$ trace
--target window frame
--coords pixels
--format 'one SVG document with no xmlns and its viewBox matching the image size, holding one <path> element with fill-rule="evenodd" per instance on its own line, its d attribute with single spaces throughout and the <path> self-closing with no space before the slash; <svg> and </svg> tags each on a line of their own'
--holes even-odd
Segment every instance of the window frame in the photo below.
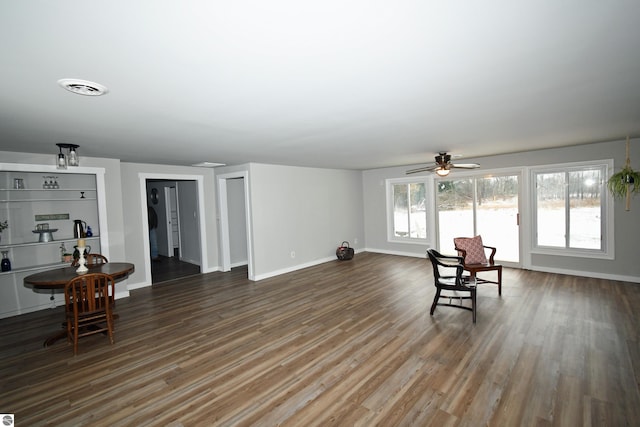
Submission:
<svg viewBox="0 0 640 427">
<path fill-rule="evenodd" d="M 558 256 L 565 256 L 583 258 L 614 259 L 615 255 L 614 250 L 615 246 L 614 237 L 614 205 L 612 197 L 606 187 L 606 182 L 613 169 L 613 158 L 604 160 L 586 161 L 546 165 L 530 168 L 530 186 L 531 226 L 530 231 L 531 253 Z M 575 248 L 569 247 L 565 240 L 565 247 L 558 247 L 538 245 L 538 203 L 537 178 L 538 174 L 562 173 L 576 172 L 596 168 L 603 168 L 600 186 L 600 211 L 601 249 Z M 569 218 L 568 206 L 569 200 L 565 205 L 565 217 Z M 566 228 L 571 227 L 568 222 Z"/>
<path fill-rule="evenodd" d="M 429 176 L 415 176 L 417 177 L 399 178 L 390 178 L 385 180 L 386 202 L 387 230 L 387 242 L 416 244 L 428 246 L 433 246 L 434 242 L 435 218 L 430 217 L 429 214 L 434 212 L 434 199 L 433 178 Z M 425 216 L 426 238 L 421 238 L 396 236 L 394 230 L 394 208 L 393 185 L 403 184 L 407 185 L 414 184 L 423 184 L 425 189 Z"/>
<path fill-rule="evenodd" d="M 526 204 L 529 196 L 527 179 L 528 177 L 526 169 L 519 167 L 509 167 L 507 168 L 501 168 L 482 170 L 456 171 L 455 176 L 450 175 L 446 177 L 434 179 L 434 208 L 436 221 L 434 232 L 438 241 L 438 247 L 440 251 L 444 250 L 440 238 L 440 231 L 438 201 L 438 191 L 437 186 L 440 181 L 465 180 L 467 179 L 472 180 L 474 205 L 473 210 L 473 235 L 478 235 L 477 210 L 478 190 L 477 186 L 479 180 L 497 177 L 516 177 L 518 184 L 517 224 L 518 230 L 518 261 L 511 261 L 500 259 L 501 250 L 496 257 L 502 265 L 511 267 L 520 268 L 528 257 L 526 249 L 527 239 L 527 234 L 522 225 L 526 217 L 525 212 L 527 208 Z"/>
</svg>

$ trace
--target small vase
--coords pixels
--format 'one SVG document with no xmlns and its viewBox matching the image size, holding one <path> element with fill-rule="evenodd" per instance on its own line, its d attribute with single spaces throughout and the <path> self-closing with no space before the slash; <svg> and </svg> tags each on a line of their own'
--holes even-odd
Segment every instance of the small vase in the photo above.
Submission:
<svg viewBox="0 0 640 427">
<path fill-rule="evenodd" d="M 11 263 L 8 257 L 8 251 L 2 251 L 2 260 L 0 264 L 0 270 L 3 272 L 7 272 L 11 271 Z"/>
</svg>

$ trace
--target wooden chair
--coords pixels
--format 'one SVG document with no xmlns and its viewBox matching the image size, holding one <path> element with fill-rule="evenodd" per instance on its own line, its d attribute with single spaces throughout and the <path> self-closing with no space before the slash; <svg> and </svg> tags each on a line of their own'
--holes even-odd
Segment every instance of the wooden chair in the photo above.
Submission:
<svg viewBox="0 0 640 427">
<path fill-rule="evenodd" d="M 86 255 L 85 256 L 86 264 L 84 264 L 88 267 L 89 267 L 93 265 L 98 265 L 108 263 L 108 261 L 106 257 L 100 254 L 94 253 L 90 253 Z M 74 259 L 74 260 L 71 265 L 71 266 L 75 267 L 79 267 L 78 260 L 79 259 Z"/>
<path fill-rule="evenodd" d="M 65 304 L 68 341 L 73 341 L 75 355 L 78 349 L 78 338 L 85 336 L 106 332 L 112 345 L 114 343 L 113 330 L 113 321 L 112 308 L 109 296 L 109 288 L 114 284 L 114 279 L 109 275 L 102 273 L 88 273 L 76 277 L 70 280 L 65 287 Z"/>
<path fill-rule="evenodd" d="M 459 308 L 472 311 L 473 323 L 476 323 L 476 291 L 475 280 L 468 276 L 463 276 L 464 267 L 462 263 L 463 257 L 443 255 L 433 249 L 429 249 L 427 253 L 433 267 L 434 280 L 434 284 L 436 288 L 436 293 L 431 307 L 430 314 L 433 315 L 437 305 Z M 471 307 L 462 305 L 464 300 L 471 300 Z M 450 300 L 448 303 L 439 302 L 441 298 Z M 451 304 L 454 299 L 459 301 L 459 304 Z"/>
<path fill-rule="evenodd" d="M 463 259 L 464 269 L 470 273 L 470 276 L 476 278 L 476 283 L 492 283 L 498 285 L 498 292 L 501 297 L 502 279 L 502 265 L 495 263 L 494 258 L 496 251 L 496 247 L 488 246 L 483 245 L 480 235 L 473 238 L 459 237 L 454 239 L 454 246 L 458 253 Z M 481 278 L 477 276 L 478 272 L 497 271 L 497 280 L 490 280 L 486 278 Z M 491 251 L 487 259 L 485 251 Z M 474 254 L 473 258 L 469 254 Z"/>
<path fill-rule="evenodd" d="M 92 266 L 100 265 L 108 263 L 108 259 L 104 256 L 100 254 L 94 253 L 90 253 L 85 255 L 86 265 L 89 269 Z M 110 298 L 112 305 L 115 305 L 115 282 L 112 282 L 112 287 L 110 295 Z M 79 267 L 78 259 L 74 259 L 71 265 L 73 267 Z"/>
</svg>

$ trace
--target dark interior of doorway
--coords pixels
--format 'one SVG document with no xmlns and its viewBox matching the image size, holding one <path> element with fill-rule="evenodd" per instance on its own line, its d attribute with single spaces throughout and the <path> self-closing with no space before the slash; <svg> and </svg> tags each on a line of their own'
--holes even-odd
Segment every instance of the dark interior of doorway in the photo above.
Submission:
<svg viewBox="0 0 640 427">
<path fill-rule="evenodd" d="M 200 266 L 179 260 L 178 256 L 172 257 L 160 256 L 155 260 L 153 260 L 151 264 L 152 282 L 154 284 L 192 275 L 199 274 L 200 272 Z"/>
<path fill-rule="evenodd" d="M 180 260 L 180 248 L 176 246 L 173 249 L 173 256 L 166 256 L 151 252 L 155 258 L 150 259 L 151 267 L 152 283 L 154 284 L 192 275 L 200 273 L 200 267 L 201 266 Z M 156 210 L 160 207 L 165 206 L 166 200 L 163 201 L 165 192 L 163 187 L 168 186 L 174 187 L 180 180 L 154 179 L 147 179 L 147 207 Z M 177 215 L 173 220 L 180 221 Z M 149 217 L 151 229 L 151 213 Z M 179 222 L 175 224 L 180 228 Z M 163 216 L 166 221 L 166 216 Z"/>
</svg>

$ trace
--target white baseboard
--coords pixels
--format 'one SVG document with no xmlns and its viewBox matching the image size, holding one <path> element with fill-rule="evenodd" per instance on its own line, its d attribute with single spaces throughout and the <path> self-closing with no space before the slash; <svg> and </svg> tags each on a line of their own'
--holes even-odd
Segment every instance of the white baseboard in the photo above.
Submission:
<svg viewBox="0 0 640 427">
<path fill-rule="evenodd" d="M 640 283 L 640 277 L 603 273 L 597 272 L 579 271 L 567 269 L 549 268 L 541 266 L 531 266 L 530 270 L 535 271 L 552 273 L 569 275 L 581 277 L 586 277 L 602 279 L 635 283 Z M 422 258 L 426 258 L 426 253 L 423 255 L 412 253 L 367 248 L 365 251 L 370 252 L 413 257 Z"/>
<path fill-rule="evenodd" d="M 381 249 L 369 248 L 367 248 L 362 250 L 362 252 L 366 252 L 379 253 L 391 255 L 405 256 L 418 258 L 422 258 L 427 259 L 426 250 L 421 254 L 412 253 L 410 252 L 392 251 Z"/>
<path fill-rule="evenodd" d="M 201 272 L 202 274 L 209 273 L 213 272 L 220 271 L 220 267 L 218 266 L 212 266 L 214 267 L 210 267 L 206 270 L 202 269 L 202 266 L 201 268 Z"/>
<path fill-rule="evenodd" d="M 239 267 L 242 266 L 248 265 L 248 261 L 246 260 L 238 262 L 232 263 L 231 263 L 230 267 L 233 268 Z"/>
<path fill-rule="evenodd" d="M 132 284 L 127 284 L 127 291 L 143 288 L 152 286 L 152 283 L 150 282 L 140 282 Z"/>
<path fill-rule="evenodd" d="M 272 277 L 299 270 L 305 268 L 317 265 L 331 261 L 337 259 L 334 257 L 329 257 L 320 259 L 301 264 L 270 272 L 255 276 L 255 281 L 263 280 Z"/>
<path fill-rule="evenodd" d="M 585 277 L 603 279 L 615 281 L 629 282 L 634 283 L 640 283 L 640 277 L 629 276 L 604 273 L 596 272 L 582 271 L 578 271 L 567 269 L 551 268 L 539 266 L 531 266 L 530 270 L 535 271 L 576 276 L 581 277 Z"/>
</svg>

